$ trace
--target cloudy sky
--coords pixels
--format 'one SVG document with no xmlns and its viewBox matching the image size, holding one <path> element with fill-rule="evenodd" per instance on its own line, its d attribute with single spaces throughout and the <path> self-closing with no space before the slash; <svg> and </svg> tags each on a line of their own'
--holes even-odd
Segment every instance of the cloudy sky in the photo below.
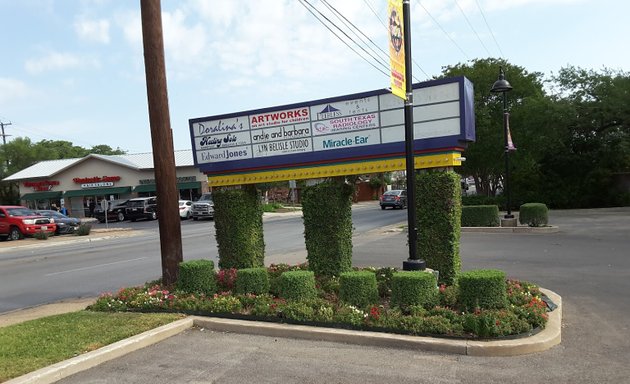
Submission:
<svg viewBox="0 0 630 384">
<path fill-rule="evenodd" d="M 238 0 L 162 0 L 163 22 L 171 123 L 175 149 L 191 148 L 188 119 L 326 98 L 389 87 L 389 80 L 376 60 L 387 49 L 386 0 L 307 0 Z M 42 140 L 66 140 L 83 147 L 104 144 L 133 153 L 150 152 L 152 148 L 148 120 L 139 0 L 0 0 L 0 40 L 3 52 L 0 68 L 0 121 L 13 124 L 5 127 L 6 140 L 27 136 L 34 142 Z M 418 82 L 440 74 L 442 67 L 480 58 L 503 57 L 514 64 L 549 75 L 568 65 L 591 69 L 609 68 L 630 71 L 630 53 L 627 40 L 630 35 L 630 2 L 614 0 L 411 0 L 412 17 L 413 73 Z M 353 45 L 343 33 L 333 28 L 362 58 L 328 30 L 311 12 L 322 18 L 319 12 L 341 27 L 351 21 L 361 32 L 345 32 L 356 41 L 364 40 L 377 45 L 364 50 Z M 486 88 L 492 84 L 475 84 Z"/>
</svg>

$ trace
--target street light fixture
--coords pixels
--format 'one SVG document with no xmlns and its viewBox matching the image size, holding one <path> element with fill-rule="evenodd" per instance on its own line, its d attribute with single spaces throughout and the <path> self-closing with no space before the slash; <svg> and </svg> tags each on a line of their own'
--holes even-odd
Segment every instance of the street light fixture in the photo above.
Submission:
<svg viewBox="0 0 630 384">
<path fill-rule="evenodd" d="M 507 108 L 507 100 L 506 93 L 513 89 L 509 82 L 505 78 L 504 72 L 502 67 L 500 67 L 499 76 L 498 80 L 494 83 L 492 89 L 489 91 L 496 93 L 502 93 L 503 105 L 503 120 L 504 142 L 505 170 L 504 191 L 507 198 L 507 214 L 503 217 L 506 219 L 514 219 L 514 215 L 511 214 L 511 205 L 509 185 L 509 178 L 510 174 L 509 165 L 509 153 L 511 149 L 509 142 L 509 114 Z"/>
</svg>

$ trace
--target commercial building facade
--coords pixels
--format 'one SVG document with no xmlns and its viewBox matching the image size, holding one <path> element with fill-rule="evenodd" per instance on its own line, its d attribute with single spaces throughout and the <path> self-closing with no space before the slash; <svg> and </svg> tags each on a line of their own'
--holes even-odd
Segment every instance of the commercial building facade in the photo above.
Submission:
<svg viewBox="0 0 630 384">
<path fill-rule="evenodd" d="M 69 215 L 76 217 L 90 216 L 96 205 L 103 200 L 117 200 L 137 197 L 156 196 L 156 187 L 152 152 L 143 154 L 117 155 L 108 156 L 92 154 L 82 158 L 43 161 L 3 179 L 4 180 L 18 183 L 21 204 L 34 209 L 50 209 L 56 207 L 65 207 Z M 191 150 L 174 151 L 177 183 L 181 199 L 193 200 L 208 190 L 207 177 L 195 167 Z"/>
</svg>

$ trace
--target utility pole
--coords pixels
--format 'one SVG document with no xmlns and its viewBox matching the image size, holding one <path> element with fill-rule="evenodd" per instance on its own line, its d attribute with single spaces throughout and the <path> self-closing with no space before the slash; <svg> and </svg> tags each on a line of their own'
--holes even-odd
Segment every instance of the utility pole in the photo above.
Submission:
<svg viewBox="0 0 630 384">
<path fill-rule="evenodd" d="M 6 137 L 12 135 L 5 134 L 5 126 L 9 126 L 13 124 L 11 122 L 7 123 L 1 122 L 0 120 L 0 124 L 2 135 L 3 145 L 6 145 Z M 9 161 L 8 157 L 5 159 L 6 163 L 6 169 L 8 173 L 9 165 Z"/>
<path fill-rule="evenodd" d="M 174 284 L 177 280 L 179 269 L 179 263 L 183 261 L 181 230 L 178 207 L 179 194 L 177 188 L 173 142 L 169 111 L 165 65 L 163 35 L 160 0 L 140 0 L 148 106 L 156 184 L 162 268 L 162 282 L 167 285 Z"/>
</svg>

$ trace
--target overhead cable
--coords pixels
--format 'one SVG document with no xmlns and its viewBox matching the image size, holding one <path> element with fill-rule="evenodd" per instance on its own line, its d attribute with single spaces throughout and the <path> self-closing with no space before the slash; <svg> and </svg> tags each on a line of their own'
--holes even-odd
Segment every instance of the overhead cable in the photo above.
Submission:
<svg viewBox="0 0 630 384">
<path fill-rule="evenodd" d="M 455 3 L 464 17 L 464 18 L 471 29 L 481 44 L 488 55 L 489 57 L 492 56 L 490 52 L 477 32 L 470 21 L 465 12 L 457 0 L 455 0 Z"/>
</svg>

